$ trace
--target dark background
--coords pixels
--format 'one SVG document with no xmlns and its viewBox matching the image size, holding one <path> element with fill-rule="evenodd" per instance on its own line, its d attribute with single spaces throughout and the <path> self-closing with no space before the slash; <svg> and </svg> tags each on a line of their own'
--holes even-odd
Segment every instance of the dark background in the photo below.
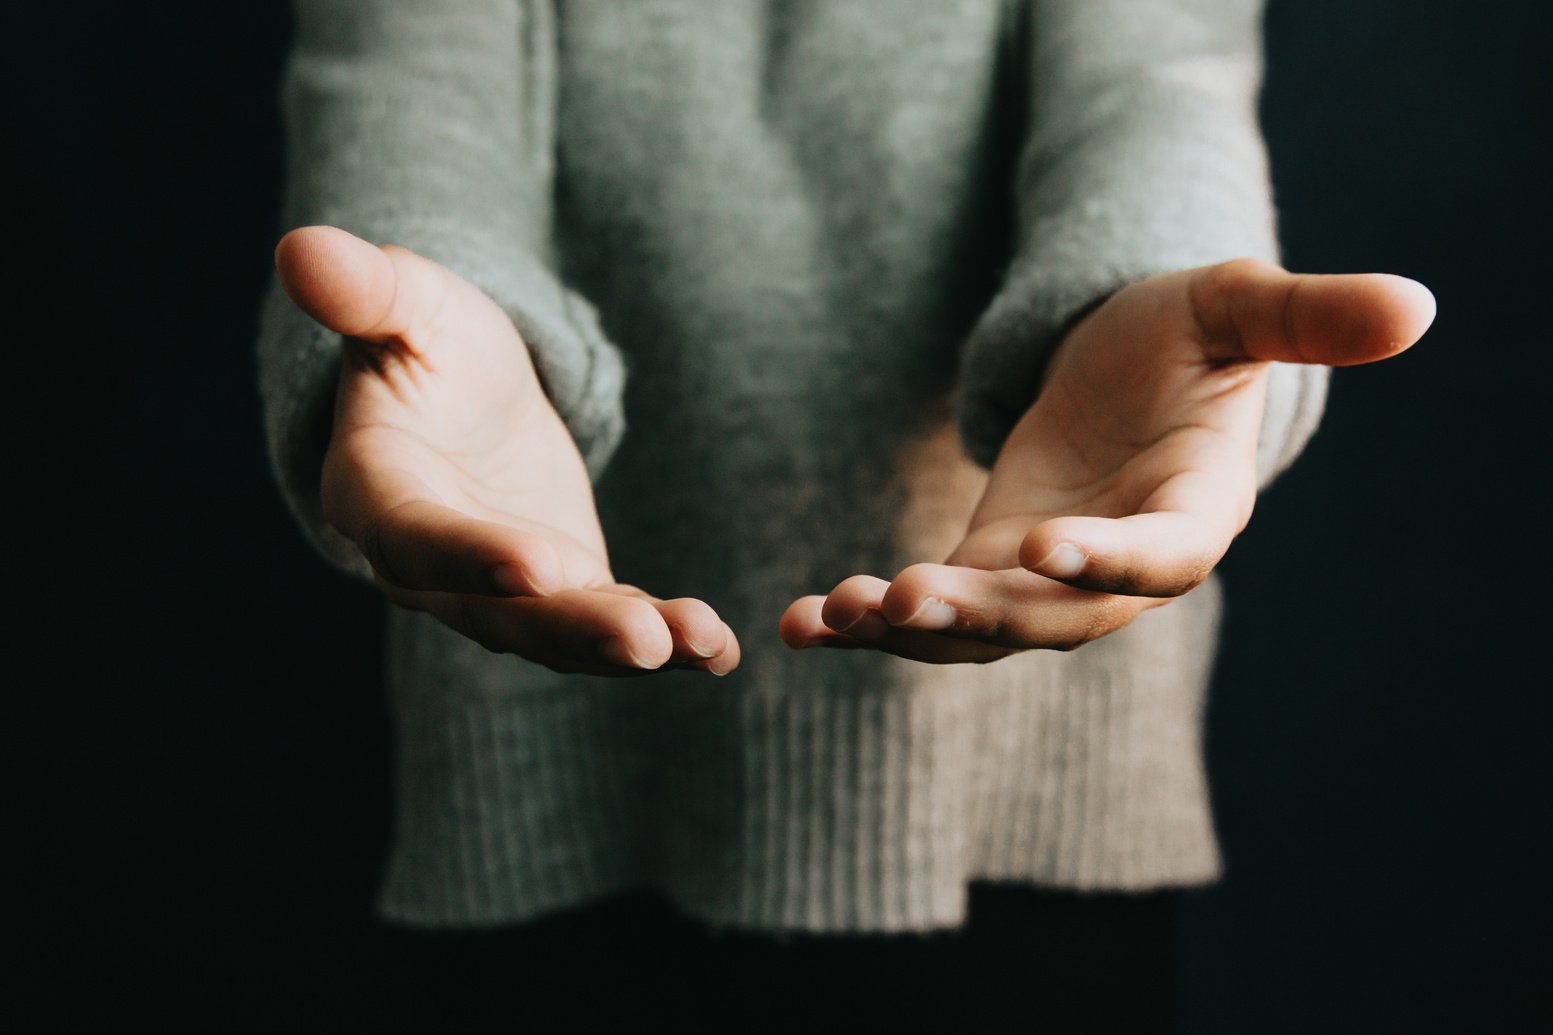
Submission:
<svg viewBox="0 0 1553 1035">
<path fill-rule="evenodd" d="M 177 3 L 13 15 L 7 63 L 11 266 L 5 346 L 25 375 L 10 380 L 12 499 L 37 514 L 26 536 L 11 536 L 12 738 L 18 805 L 10 849 L 29 873 L 14 884 L 13 939 L 37 967 L 23 988 L 58 1017 L 203 990 L 226 1011 L 316 1009 L 365 962 L 380 933 L 369 912 L 389 825 L 388 719 L 377 688 L 380 603 L 315 560 L 285 515 L 265 469 L 252 356 L 256 311 L 275 236 L 280 157 L 275 85 L 290 25 L 283 5 Z M 1408 356 L 1335 376 L 1325 423 L 1304 457 L 1269 493 L 1224 565 L 1231 609 L 1209 724 L 1209 758 L 1228 879 L 1181 901 L 1184 1026 L 1190 1032 L 1512 1029 L 1547 1007 L 1547 664 L 1533 666 L 1544 607 L 1547 350 L 1548 171 L 1536 149 L 1547 133 L 1546 4 L 1273 0 L 1263 105 L 1288 268 L 1311 272 L 1390 271 L 1422 280 L 1440 301 L 1436 325 Z"/>
</svg>

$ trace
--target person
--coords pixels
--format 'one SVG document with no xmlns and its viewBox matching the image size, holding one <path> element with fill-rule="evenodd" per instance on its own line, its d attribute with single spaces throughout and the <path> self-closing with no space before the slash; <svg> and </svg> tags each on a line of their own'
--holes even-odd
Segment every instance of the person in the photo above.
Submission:
<svg viewBox="0 0 1553 1035">
<path fill-rule="evenodd" d="M 377 909 L 387 921 L 425 931 L 534 927 L 635 889 L 711 932 L 838 939 L 964 930 L 975 883 L 1068 890 L 1115 902 L 1215 880 L 1221 869 L 1201 763 L 1201 721 L 1221 602 L 1214 567 L 1250 518 L 1257 494 L 1296 458 L 1317 425 L 1329 367 L 1385 360 L 1420 338 L 1435 312 L 1427 288 L 1392 274 L 1295 274 L 1283 268 L 1255 100 L 1261 77 L 1258 0 L 997 0 L 805 3 L 549 0 L 301 2 L 283 89 L 289 153 L 284 224 L 257 350 L 275 476 L 302 530 L 330 563 L 377 586 L 391 603 L 387 676 L 397 729 L 397 826 Z"/>
</svg>

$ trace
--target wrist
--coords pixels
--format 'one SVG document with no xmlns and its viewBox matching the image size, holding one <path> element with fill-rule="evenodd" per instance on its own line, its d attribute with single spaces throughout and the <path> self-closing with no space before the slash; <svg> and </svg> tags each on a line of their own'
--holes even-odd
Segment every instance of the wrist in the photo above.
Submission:
<svg viewBox="0 0 1553 1035">
<path fill-rule="evenodd" d="M 1038 384 L 1038 393 L 1044 389 L 1053 371 L 1057 369 L 1064 356 L 1071 351 L 1073 341 L 1081 336 L 1081 330 L 1090 323 L 1095 312 L 1103 306 L 1116 292 L 1110 292 L 1091 300 L 1068 317 L 1055 336 L 1055 343 L 1046 355 Z"/>
</svg>

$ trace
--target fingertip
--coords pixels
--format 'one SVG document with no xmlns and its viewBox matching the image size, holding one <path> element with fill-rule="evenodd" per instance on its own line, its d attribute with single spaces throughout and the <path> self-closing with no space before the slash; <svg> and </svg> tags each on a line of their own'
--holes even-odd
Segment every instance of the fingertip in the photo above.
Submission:
<svg viewBox="0 0 1553 1035">
<path fill-rule="evenodd" d="M 499 596 L 551 596 L 564 587 L 562 568 L 559 558 L 546 544 L 521 561 L 502 561 L 489 567 L 486 580 L 490 591 Z"/>
<path fill-rule="evenodd" d="M 845 610 L 841 604 L 834 596 L 826 597 L 819 610 L 819 617 L 822 624 L 828 629 L 839 632 L 853 621 L 857 616 L 856 610 Z"/>
<path fill-rule="evenodd" d="M 307 226 L 292 229 L 281 237 L 274 248 L 272 259 L 281 285 L 289 296 L 306 309 L 303 276 L 312 265 L 308 260 L 311 238 L 318 227 Z"/>
<path fill-rule="evenodd" d="M 779 637 L 787 648 L 795 650 L 800 650 L 805 648 L 806 644 L 802 638 L 795 635 L 789 628 L 783 627 L 779 627 Z"/>
<path fill-rule="evenodd" d="M 810 645 L 812 637 L 806 628 L 804 612 L 812 609 L 818 615 L 827 597 L 821 595 L 810 595 L 801 597 L 789 604 L 779 620 L 778 627 L 779 638 L 791 649 L 802 649 Z M 823 624 L 823 617 L 818 617 L 819 624 Z"/>
<path fill-rule="evenodd" d="M 537 596 L 549 596 L 563 589 L 567 584 L 565 565 L 559 553 L 551 543 L 540 540 L 531 543 L 524 559 L 524 568 L 530 593 Z"/>
<path fill-rule="evenodd" d="M 1039 575 L 1058 580 L 1072 579 L 1083 573 L 1089 565 L 1094 552 L 1093 544 L 1079 534 L 1079 523 L 1091 537 L 1095 531 L 1090 522 L 1080 519 L 1062 518 L 1046 522 L 1032 529 L 1019 544 L 1018 561 L 1023 568 Z"/>
<path fill-rule="evenodd" d="M 742 659 L 742 652 L 736 636 L 731 627 L 725 622 L 721 622 L 725 635 L 724 647 L 715 655 L 707 660 L 705 670 L 716 676 L 724 676 L 736 669 Z"/>
<path fill-rule="evenodd" d="M 952 629 L 959 621 L 958 612 L 955 607 L 940 597 L 928 596 L 908 615 L 898 622 L 891 620 L 889 625 L 896 627 L 928 631 L 940 631 Z M 864 635 L 864 639 L 877 639 L 883 636 L 870 637 Z"/>
<path fill-rule="evenodd" d="M 1059 543 L 1032 565 L 1025 565 L 1029 570 L 1052 579 L 1062 581 L 1073 579 L 1083 574 L 1090 561 L 1089 553 L 1083 548 L 1075 543 L 1064 541 Z"/>
<path fill-rule="evenodd" d="M 339 227 L 321 224 L 296 227 L 286 232 L 278 241 L 274 251 L 274 258 L 278 271 L 311 268 L 334 255 L 365 242 Z"/>
<path fill-rule="evenodd" d="M 337 226 L 311 225 L 293 229 L 282 236 L 275 249 L 274 259 L 278 277 L 284 290 L 301 309 L 323 326 L 347 336 L 359 336 L 373 329 L 382 320 L 393 299 L 395 273 L 389 256 L 376 246 Z"/>
<path fill-rule="evenodd" d="M 880 623 L 868 622 L 863 627 L 863 633 L 873 632 L 872 639 L 887 631 L 880 626 L 902 626 L 910 620 L 931 596 L 942 602 L 946 596 L 952 596 L 957 581 L 951 577 L 950 566 L 928 562 L 916 562 L 905 567 L 890 581 L 879 586 L 884 591 L 877 598 L 865 600 L 851 607 L 842 626 L 830 625 L 837 631 L 855 635 L 860 634 L 850 623 L 867 615 L 869 608 L 876 608 L 880 616 Z"/>
<path fill-rule="evenodd" d="M 282 235 L 275 247 L 273 255 L 277 268 L 287 265 L 291 259 L 295 257 L 299 249 L 306 249 L 308 240 L 324 227 L 312 225 L 292 228 Z"/>
<path fill-rule="evenodd" d="M 605 638 L 598 645 L 599 654 L 608 662 L 619 666 L 647 671 L 657 670 L 670 661 L 672 656 L 672 642 L 666 646 L 654 638 L 646 638 L 630 633 L 626 633 Z"/>
<path fill-rule="evenodd" d="M 636 601 L 646 610 L 642 612 L 640 620 L 631 621 L 628 627 L 618 637 L 638 660 L 639 668 L 657 669 L 671 660 L 674 648 L 673 637 L 665 620 L 655 607 L 645 601 Z M 646 616 L 647 611 L 652 615 L 650 621 Z"/>
<path fill-rule="evenodd" d="M 1432 292 L 1421 283 L 1394 273 L 1332 274 L 1310 279 L 1314 289 L 1305 296 L 1297 323 L 1308 331 L 1301 337 L 1306 361 L 1341 367 L 1364 364 L 1384 360 L 1405 351 L 1421 338 L 1435 318 L 1438 304 Z"/>
<path fill-rule="evenodd" d="M 607 662 L 627 668 L 647 669 L 658 667 L 648 662 L 627 637 L 615 636 L 604 639 L 598 646 L 600 656 Z"/>
<path fill-rule="evenodd" d="M 720 632 L 713 641 L 705 641 L 696 637 L 687 637 L 686 643 L 693 656 L 700 659 L 713 659 L 719 657 L 725 652 L 727 646 L 726 635 Z"/>
<path fill-rule="evenodd" d="M 731 634 L 726 624 L 716 617 L 710 606 L 702 603 L 703 613 L 681 624 L 681 633 L 687 648 L 700 658 L 716 658 L 728 648 Z"/>
<path fill-rule="evenodd" d="M 1438 311 L 1437 299 L 1431 290 L 1422 283 L 1400 275 L 1384 274 L 1394 299 L 1393 310 L 1388 343 L 1395 352 L 1403 351 L 1419 340 L 1433 323 Z"/>
<path fill-rule="evenodd" d="M 857 575 L 842 581 L 827 594 L 804 599 L 818 600 L 816 616 L 820 624 L 827 629 L 838 631 L 857 617 L 866 605 L 866 597 L 858 590 Z"/>
</svg>

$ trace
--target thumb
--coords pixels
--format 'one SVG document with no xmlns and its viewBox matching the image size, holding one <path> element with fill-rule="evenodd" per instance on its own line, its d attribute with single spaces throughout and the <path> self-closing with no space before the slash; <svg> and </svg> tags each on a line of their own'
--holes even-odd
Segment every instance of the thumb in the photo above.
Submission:
<svg viewBox="0 0 1553 1035">
<path fill-rule="evenodd" d="M 377 344 L 404 340 L 435 311 L 449 290 L 445 272 L 436 264 L 395 246 L 379 247 L 333 226 L 308 226 L 292 230 L 282 237 L 275 250 L 275 265 L 282 288 L 304 312 L 329 330 Z"/>
<path fill-rule="evenodd" d="M 1256 259 L 1239 259 L 1197 269 L 1188 283 L 1189 300 L 1205 339 L 1205 349 L 1210 359 L 1232 362 L 1248 360 L 1345 366 L 1378 361 L 1400 353 L 1420 339 L 1435 318 L 1436 304 L 1433 294 L 1419 282 L 1391 274 L 1293 274 L 1276 264 Z"/>
</svg>

